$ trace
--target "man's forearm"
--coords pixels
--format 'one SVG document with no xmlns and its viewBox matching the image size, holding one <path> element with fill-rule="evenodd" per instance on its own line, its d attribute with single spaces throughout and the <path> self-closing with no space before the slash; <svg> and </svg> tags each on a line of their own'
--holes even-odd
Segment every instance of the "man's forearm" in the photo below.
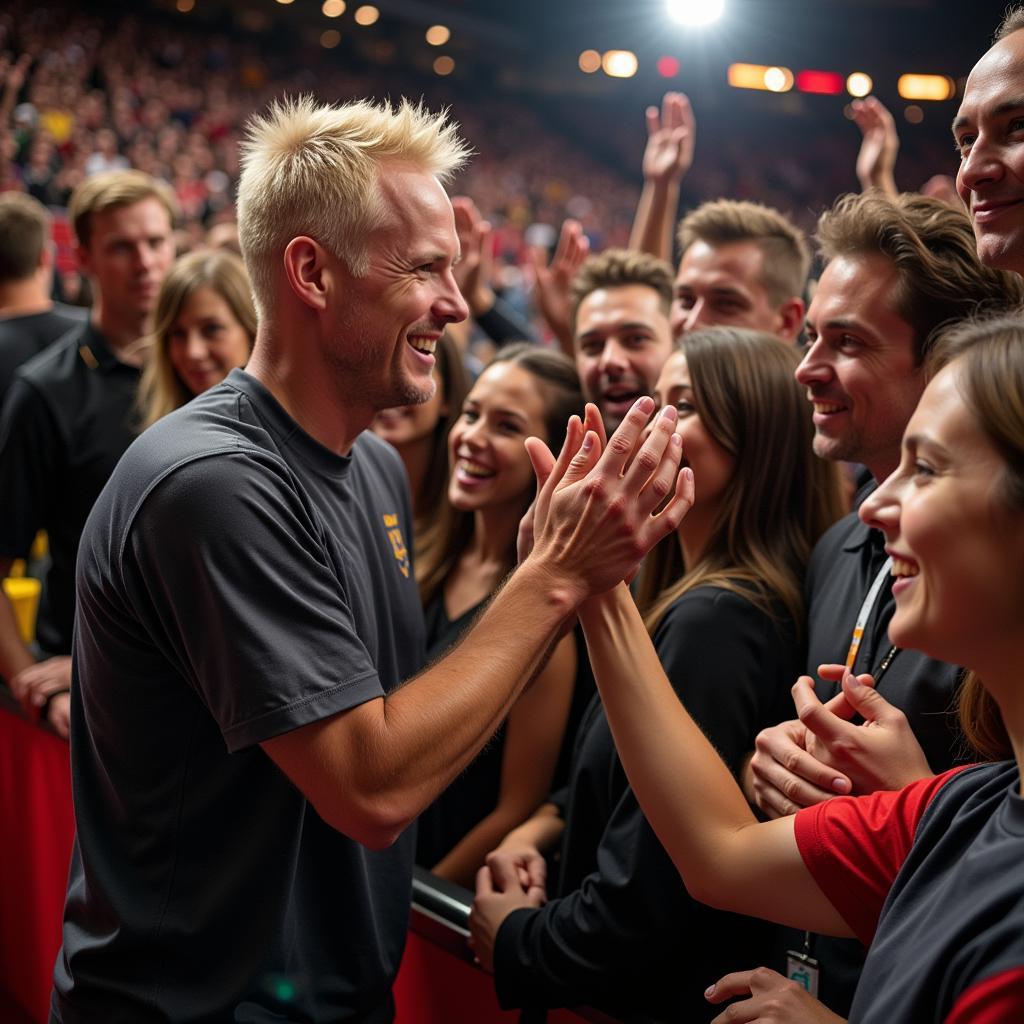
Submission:
<svg viewBox="0 0 1024 1024">
<path fill-rule="evenodd" d="M 680 194 L 680 185 L 675 182 L 645 182 L 629 240 L 629 248 L 646 252 L 671 263 L 673 256 L 672 232 Z"/>
</svg>

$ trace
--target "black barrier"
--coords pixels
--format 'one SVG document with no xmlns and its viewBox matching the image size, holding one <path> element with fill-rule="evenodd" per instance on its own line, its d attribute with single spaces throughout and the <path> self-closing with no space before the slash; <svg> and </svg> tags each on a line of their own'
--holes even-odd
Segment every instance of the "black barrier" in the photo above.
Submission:
<svg viewBox="0 0 1024 1024">
<path fill-rule="evenodd" d="M 437 877 L 425 868 L 416 867 L 414 872 L 412 912 L 410 926 L 411 930 L 425 940 L 463 961 L 473 963 L 474 957 L 466 942 L 469 933 L 468 918 L 473 894 L 459 885 Z M 618 1020 L 590 1007 L 573 1007 L 571 1011 L 573 1017 L 591 1024 L 622 1024 Z M 520 1024 L 545 1024 L 549 1016 L 549 1011 L 528 1009 L 520 1012 Z M 563 1011 L 551 1011 L 553 1017 Z"/>
</svg>

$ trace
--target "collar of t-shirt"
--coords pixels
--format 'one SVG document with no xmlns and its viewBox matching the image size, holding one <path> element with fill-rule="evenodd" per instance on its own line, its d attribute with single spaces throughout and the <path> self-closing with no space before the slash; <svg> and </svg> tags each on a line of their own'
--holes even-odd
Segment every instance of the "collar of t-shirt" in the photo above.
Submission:
<svg viewBox="0 0 1024 1024">
<path fill-rule="evenodd" d="M 106 339 L 90 319 L 84 323 L 79 338 L 78 349 L 80 357 L 86 366 L 103 374 L 127 371 L 138 376 L 140 369 L 123 362 L 117 358 Z"/>
</svg>

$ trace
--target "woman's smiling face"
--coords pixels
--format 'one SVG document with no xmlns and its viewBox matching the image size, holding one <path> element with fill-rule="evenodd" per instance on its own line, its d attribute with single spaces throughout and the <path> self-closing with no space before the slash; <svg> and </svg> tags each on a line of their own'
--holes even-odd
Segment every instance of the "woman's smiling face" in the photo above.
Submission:
<svg viewBox="0 0 1024 1024">
<path fill-rule="evenodd" d="M 1007 506 L 1001 488 L 1006 463 L 981 429 L 963 395 L 958 362 L 954 361 L 936 375 L 927 387 L 905 433 L 900 466 L 861 506 L 861 519 L 886 533 L 886 548 L 894 559 L 896 611 L 888 629 L 893 644 L 923 651 L 937 659 L 975 669 L 987 663 L 1008 638 L 1019 634 L 1024 615 L 1024 521 Z"/>
</svg>

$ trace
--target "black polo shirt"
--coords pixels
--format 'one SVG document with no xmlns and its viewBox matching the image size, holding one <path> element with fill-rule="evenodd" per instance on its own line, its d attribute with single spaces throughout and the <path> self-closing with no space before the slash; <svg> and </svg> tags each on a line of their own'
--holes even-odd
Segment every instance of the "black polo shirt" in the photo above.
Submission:
<svg viewBox="0 0 1024 1024">
<path fill-rule="evenodd" d="M 807 571 L 805 594 L 808 616 L 808 673 L 815 678 L 819 664 L 845 662 L 854 626 L 868 591 L 886 559 L 884 534 L 863 524 L 855 510 L 832 526 L 816 545 Z M 968 756 L 952 704 L 962 670 L 911 650 L 900 650 L 879 682 L 878 690 L 887 701 L 903 711 L 935 774 L 976 759 Z M 860 942 L 818 936 L 813 950 L 821 965 L 819 996 L 832 1010 L 847 1017 L 865 954 Z M 892 590 L 893 577 L 888 577 L 870 613 L 854 666 L 855 672 L 875 674 L 891 648 L 887 628 L 896 608 Z M 816 691 L 823 702 L 836 694 L 840 685 L 818 681 Z M 858 494 L 860 501 L 876 487 L 873 481 Z M 802 936 L 790 935 L 790 941 L 800 944 Z"/>
<path fill-rule="evenodd" d="M 74 570 L 79 541 L 88 513 L 118 461 L 135 436 L 134 406 L 140 371 L 119 361 L 91 322 L 86 322 L 22 366 L 16 373 L 0 417 L 0 556 L 19 558 L 27 554 L 38 529 L 48 531 L 51 561 L 44 583 L 37 625 L 37 642 L 44 656 L 71 654 L 74 613 Z"/>
<path fill-rule="evenodd" d="M 0 405 L 12 382 L 16 369 L 38 354 L 69 331 L 81 324 L 88 314 L 85 310 L 56 303 L 49 309 L 38 313 L 0 318 Z"/>
</svg>

